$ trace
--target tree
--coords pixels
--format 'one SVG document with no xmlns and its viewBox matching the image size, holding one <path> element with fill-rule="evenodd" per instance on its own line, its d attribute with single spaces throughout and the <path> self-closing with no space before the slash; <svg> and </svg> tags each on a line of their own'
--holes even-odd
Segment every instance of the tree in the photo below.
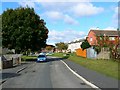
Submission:
<svg viewBox="0 0 120 90">
<path fill-rule="evenodd" d="M 91 47 L 91 46 L 87 40 L 87 39 L 83 41 L 81 45 L 82 50 L 86 49 L 90 47 Z"/>
<path fill-rule="evenodd" d="M 53 47 L 49 45 L 48 47 L 47 45 L 45 49 L 48 51 L 54 50 L 53 49 Z"/>
<path fill-rule="evenodd" d="M 66 50 L 68 48 L 68 44 L 64 43 L 65 42 L 62 42 L 54 44 L 56 45 L 57 49 L 62 50 Z"/>
<path fill-rule="evenodd" d="M 96 46 L 94 46 L 95 51 L 98 53 L 100 53 L 102 48 L 108 48 L 111 43 L 110 44 L 109 36 L 107 36 L 100 34 L 102 35 L 98 36 L 96 34 L 96 38 L 97 42 Z"/>
<path fill-rule="evenodd" d="M 101 35 L 100 36 L 96 36 L 97 41 L 97 45 L 101 47 L 108 47 L 110 43 L 109 36 Z"/>
<path fill-rule="evenodd" d="M 96 51 L 100 50 L 99 51 L 100 53 L 101 50 L 100 49 L 104 48 L 108 48 L 110 51 L 111 57 L 115 59 L 118 59 L 120 56 L 119 51 L 118 51 L 120 43 L 119 36 L 118 34 L 117 38 L 116 36 L 114 42 L 112 41 L 110 41 L 109 36 L 101 35 L 100 36 L 96 36 L 97 42 L 97 46 L 95 46 Z M 119 29 L 118 32 L 119 34 Z"/>
<path fill-rule="evenodd" d="M 21 50 L 23 52 L 28 50 L 29 48 L 32 51 L 42 50 L 40 49 L 46 46 L 46 40 L 48 37 L 48 30 L 45 25 L 45 23 L 43 19 L 39 19 L 41 18 L 35 13 L 33 8 L 25 7 L 26 8 L 20 7 L 19 8 L 13 9 L 8 9 L 2 13 L 2 33 L 3 41 L 2 39 L 3 47 L 5 47 L 11 49 L 15 48 L 14 49 L 18 52 L 16 53 L 20 53 Z"/>
<path fill-rule="evenodd" d="M 115 37 L 115 44 L 112 44 L 111 42 L 110 47 L 112 58 L 116 59 L 120 59 L 120 50 L 119 52 L 120 48 L 120 43 L 119 36 L 117 37 Z"/>
</svg>

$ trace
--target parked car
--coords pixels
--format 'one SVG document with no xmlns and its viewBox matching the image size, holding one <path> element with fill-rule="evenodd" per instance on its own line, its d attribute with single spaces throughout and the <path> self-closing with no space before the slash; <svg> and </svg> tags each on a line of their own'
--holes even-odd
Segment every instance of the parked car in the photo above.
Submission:
<svg viewBox="0 0 120 90">
<path fill-rule="evenodd" d="M 47 59 L 46 55 L 39 55 L 37 58 L 37 62 L 43 62 L 47 61 Z"/>
</svg>

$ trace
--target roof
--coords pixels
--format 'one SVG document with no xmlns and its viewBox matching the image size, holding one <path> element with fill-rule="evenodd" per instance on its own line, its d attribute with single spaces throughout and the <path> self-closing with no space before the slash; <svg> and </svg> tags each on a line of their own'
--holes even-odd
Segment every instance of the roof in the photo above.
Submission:
<svg viewBox="0 0 120 90">
<path fill-rule="evenodd" d="M 78 40 L 69 42 L 68 44 L 77 43 L 84 41 L 86 39 L 80 39 Z"/>
<path fill-rule="evenodd" d="M 89 30 L 92 31 L 97 35 L 100 36 L 100 35 L 113 36 L 118 36 L 118 31 L 116 30 Z M 120 31 L 119 30 L 119 32 L 120 32 Z"/>
</svg>

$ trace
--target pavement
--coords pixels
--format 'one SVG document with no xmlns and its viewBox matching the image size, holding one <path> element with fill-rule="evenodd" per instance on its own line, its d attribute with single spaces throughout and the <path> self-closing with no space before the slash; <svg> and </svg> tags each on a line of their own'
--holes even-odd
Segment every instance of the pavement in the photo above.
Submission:
<svg viewBox="0 0 120 90">
<path fill-rule="evenodd" d="M 13 66 L 12 68 L 2 69 L 0 72 L 0 85 L 5 82 L 7 81 L 7 79 L 17 76 L 19 76 L 19 72 L 25 69 L 30 65 L 32 64 L 29 62 L 22 62 L 21 65 Z"/>
</svg>

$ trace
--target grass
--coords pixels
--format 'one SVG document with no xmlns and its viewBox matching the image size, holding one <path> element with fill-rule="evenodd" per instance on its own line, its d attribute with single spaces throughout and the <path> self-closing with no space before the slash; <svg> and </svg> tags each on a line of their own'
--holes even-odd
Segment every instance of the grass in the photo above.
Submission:
<svg viewBox="0 0 120 90">
<path fill-rule="evenodd" d="M 51 56 L 62 57 L 63 57 L 63 53 L 55 53 Z"/>
<path fill-rule="evenodd" d="M 35 61 L 37 58 L 37 56 L 23 56 L 21 57 L 22 61 Z"/>
<path fill-rule="evenodd" d="M 81 57 L 76 56 L 75 54 L 71 54 L 68 58 L 69 60 L 74 62 L 89 69 L 91 69 L 97 72 L 104 74 L 104 75 L 112 77 L 120 80 L 120 77 L 118 77 L 118 66 L 119 62 L 115 62 L 114 60 L 100 60 L 102 59 L 98 60 L 94 59 L 89 59 Z M 63 57 L 63 53 L 55 53 L 54 56 Z M 119 74 L 120 76 L 120 72 L 119 70 Z"/>
<path fill-rule="evenodd" d="M 64 58 L 66 59 L 70 57 L 69 56 L 67 53 L 67 55 L 63 53 L 55 53 L 51 56 L 54 56 Z"/>
</svg>

